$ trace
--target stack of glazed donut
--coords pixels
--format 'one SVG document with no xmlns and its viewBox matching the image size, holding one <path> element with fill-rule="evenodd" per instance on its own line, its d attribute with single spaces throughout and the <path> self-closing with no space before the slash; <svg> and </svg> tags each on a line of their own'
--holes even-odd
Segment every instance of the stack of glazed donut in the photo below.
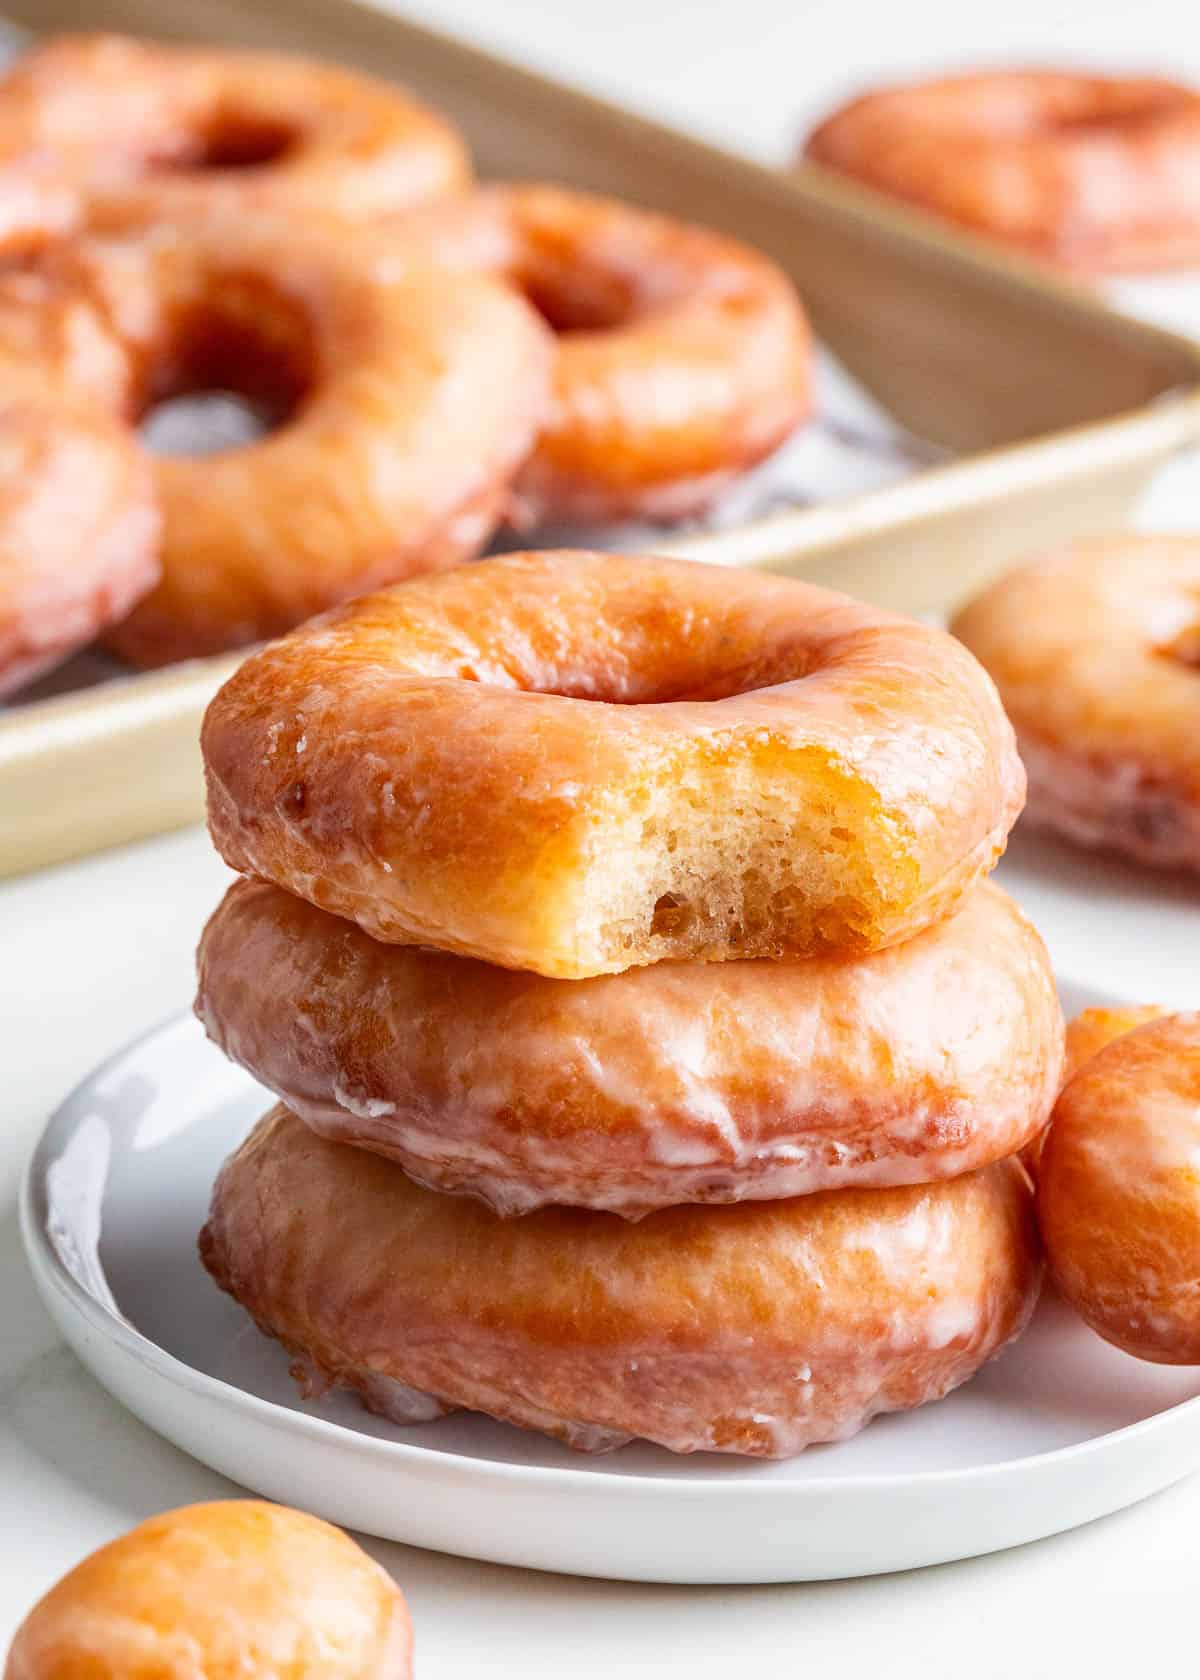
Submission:
<svg viewBox="0 0 1200 1680">
<path fill-rule="evenodd" d="M 457 132 L 402 91 L 334 67 L 270 55 L 186 49 L 107 35 L 58 38 L 28 54 L 0 84 L 0 367 L 7 381 L 0 436 L 0 693 L 12 690 L 94 637 L 141 668 L 249 644 L 373 587 L 475 558 L 500 526 L 690 517 L 779 445 L 810 411 L 810 337 L 802 308 L 788 279 L 768 259 L 717 234 L 608 201 L 532 184 L 473 190 L 470 160 Z M 269 427 L 259 439 L 197 459 L 149 455 L 137 428 L 159 402 L 207 389 L 238 392 Z"/>
<path fill-rule="evenodd" d="M 1025 796 L 1012 733 L 988 677 L 947 634 L 793 580 L 655 558 L 564 552 L 502 557 L 359 599 L 252 655 L 212 702 L 203 731 L 211 832 L 239 875 L 201 939 L 197 1009 L 211 1038 L 281 1099 L 222 1168 L 200 1246 L 215 1281 L 288 1350 L 307 1395 L 339 1384 L 402 1424 L 466 1407 L 594 1451 L 645 1438 L 668 1448 L 776 1457 L 853 1434 L 874 1415 L 943 1397 L 1023 1329 L 1041 1283 L 1030 1179 L 1015 1156 L 1044 1128 L 1062 1073 L 1063 1024 L 1043 945 L 1011 901 L 986 880 Z"/>
</svg>

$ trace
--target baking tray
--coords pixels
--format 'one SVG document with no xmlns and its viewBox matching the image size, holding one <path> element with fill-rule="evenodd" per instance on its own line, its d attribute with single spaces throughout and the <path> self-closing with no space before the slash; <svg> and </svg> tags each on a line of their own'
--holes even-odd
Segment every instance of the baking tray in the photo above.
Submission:
<svg viewBox="0 0 1200 1680">
<path fill-rule="evenodd" d="M 547 177 L 721 227 L 771 253 L 795 279 L 822 340 L 898 425 L 947 459 L 879 489 L 707 534 L 656 541 L 657 549 L 801 576 L 916 613 L 944 610 L 1018 556 L 1054 542 L 1121 522 L 1159 464 L 1200 439 L 1200 345 L 1116 314 L 1083 292 L 909 215 L 818 171 L 774 172 L 357 0 L 0 0 L 5 18 L 34 32 L 87 27 L 313 53 L 407 83 L 461 124 L 484 175 Z M 0 717 L 0 874 L 8 874 L 193 821 L 203 809 L 196 734 L 203 706 L 237 659 L 197 661 L 19 705 Z"/>
</svg>

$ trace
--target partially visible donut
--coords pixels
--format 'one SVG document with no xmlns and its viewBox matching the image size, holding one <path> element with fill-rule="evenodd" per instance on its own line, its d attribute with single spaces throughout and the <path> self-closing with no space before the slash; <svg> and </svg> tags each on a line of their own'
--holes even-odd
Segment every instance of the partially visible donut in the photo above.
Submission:
<svg viewBox="0 0 1200 1680">
<path fill-rule="evenodd" d="M 6 1680 L 229 1680 L 411 1680 L 412 1632 L 405 1600 L 386 1573 L 339 1529 L 288 1507 L 244 1499 L 190 1506 L 151 1518 L 86 1558 L 43 1597 L 16 1631 L 4 1672 Z"/>
<path fill-rule="evenodd" d="M 548 185 L 497 185 L 399 219 L 396 230 L 439 263 L 499 274 L 521 289 L 559 332 L 551 404 L 534 452 L 519 478 L 518 520 L 526 524 L 619 519 L 675 520 L 708 507 L 735 478 L 779 446 L 811 409 L 811 343 L 803 309 L 787 277 L 763 255 L 714 232 L 616 202 Z"/>
<path fill-rule="evenodd" d="M 35 252 L 74 231 L 79 225 L 81 210 L 79 199 L 53 160 L 42 153 L 17 150 L 0 155 L 0 257 L 5 260 Z"/>
<path fill-rule="evenodd" d="M 1109 1006 L 1086 1008 L 1067 1023 L 1065 1038 L 1065 1063 L 1062 1076 L 1064 1086 L 1103 1048 L 1117 1038 L 1150 1021 L 1161 1018 L 1165 1012 L 1160 1006 Z M 1048 1127 L 1031 1140 L 1019 1153 L 1023 1163 L 1036 1179 L 1047 1135 Z"/>
<path fill-rule="evenodd" d="M 59 36 L 25 55 L 0 83 L 0 146 L 43 148 L 55 154 L 100 221 L 112 214 L 168 218 L 204 206 L 252 216 L 264 211 L 317 211 L 358 219 L 374 217 L 463 188 L 472 174 L 464 142 L 448 122 L 399 89 L 336 66 L 278 54 L 186 47 L 103 34 Z"/>
<path fill-rule="evenodd" d="M 993 676 L 1014 726 L 1029 779 L 1028 821 L 1086 845 L 1110 847 L 1152 866 L 1200 869 L 1200 537 L 1128 533 L 1080 541 L 1000 578 L 959 612 L 951 627 Z"/>
<path fill-rule="evenodd" d="M 1038 1173 L 1038 1207 L 1049 1263 L 1061 1292 L 1099 1334 L 1128 1353 L 1163 1364 L 1200 1364 L 1200 1013 L 1162 1017 L 1118 1038 L 1093 1057 L 1066 1086 L 1056 1106 Z"/>
<path fill-rule="evenodd" d="M 1114 272 L 1196 265 L 1200 258 L 1200 91 L 1164 79 L 1092 75 L 1039 69 L 976 73 L 867 93 L 832 114 L 808 137 L 804 156 L 879 190 L 1049 262 L 1083 272 Z"/>
<path fill-rule="evenodd" d="M 202 388 L 233 388 L 281 419 L 275 429 L 254 443 L 201 458 L 157 458 L 152 472 L 164 519 L 161 583 L 110 638 L 114 649 L 140 666 L 220 651 L 279 633 L 347 597 L 414 572 L 444 568 L 476 555 L 507 508 L 510 480 L 527 453 L 542 413 L 549 378 L 550 335 L 525 302 L 483 275 L 434 273 L 397 260 L 389 244 L 331 219 L 187 215 L 119 236 L 85 238 L 52 251 L 35 270 L 0 278 L 0 357 L 104 403 L 132 424 L 161 397 Z"/>
<path fill-rule="evenodd" d="M 678 560 L 568 551 L 498 557 L 362 599 L 250 657 L 212 701 L 203 728 L 211 833 L 229 865 L 354 920 L 375 938 L 442 949 L 572 979 L 674 958 L 779 957 L 872 950 L 901 942 L 950 913 L 994 863 L 1022 804 L 1024 783 L 1010 728 L 989 679 L 962 646 L 943 632 L 792 579 Z"/>
<path fill-rule="evenodd" d="M 373 1149 L 434 1189 L 472 1192 L 504 1215 L 551 1203 L 602 1208 L 630 1217 L 682 1203 L 774 1199 L 840 1187 L 940 1181 L 1014 1152 L 1043 1129 L 1058 1090 L 1062 1050 L 1061 1014 L 1046 953 L 1034 929 L 999 888 L 982 884 L 958 914 L 897 948 L 853 961 L 821 957 L 782 963 L 659 964 L 589 981 L 551 980 L 413 947 L 378 944 L 356 927 L 268 884 L 242 881 L 231 888 L 200 941 L 197 1011 L 215 1042 L 325 1137 Z"/>
<path fill-rule="evenodd" d="M 33 382 L 9 376 L 0 399 L 0 695 L 17 688 L 121 620 L 157 581 L 160 523 L 148 463 L 124 427 L 93 405 L 68 401 Z"/>
<path fill-rule="evenodd" d="M 264 1118 L 219 1175 L 199 1247 L 212 1277 L 295 1356 L 294 1374 L 310 1395 L 336 1383 L 356 1391 L 368 1407 L 405 1424 L 465 1406 L 595 1452 L 643 1437 L 677 1452 L 705 1450 L 784 1458 L 815 1442 L 846 1438 L 877 1414 L 936 1400 L 966 1380 L 1023 1328 L 1036 1303 L 1041 1267 L 1028 1177 L 1012 1160 L 933 1186 L 839 1192 L 716 1209 L 675 1207 L 632 1224 L 603 1213 L 550 1208 L 505 1221 L 473 1201 L 423 1190 L 379 1156 L 319 1139 L 282 1106 Z"/>
</svg>

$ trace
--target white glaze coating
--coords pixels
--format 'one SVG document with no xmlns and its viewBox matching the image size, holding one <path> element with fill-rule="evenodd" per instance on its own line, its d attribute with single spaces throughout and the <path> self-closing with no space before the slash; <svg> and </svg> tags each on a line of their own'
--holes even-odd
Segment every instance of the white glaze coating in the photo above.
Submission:
<svg viewBox="0 0 1200 1680">
<path fill-rule="evenodd" d="M 635 1435 L 680 1452 L 723 1451 L 773 1458 L 854 1433 L 874 1415 L 935 1400 L 966 1379 L 1023 1327 L 1037 1297 L 1040 1266 L 1028 1178 L 1009 1160 L 938 1186 L 845 1192 L 724 1209 L 676 1208 L 632 1225 L 602 1213 L 552 1209 L 509 1222 L 468 1201 L 428 1193 L 376 1156 L 319 1140 L 281 1106 L 266 1118 L 221 1172 L 200 1249 L 216 1280 L 294 1354 L 306 1393 L 339 1382 L 403 1422 L 458 1406 L 554 1435 L 583 1450 L 606 1450 Z"/>
<path fill-rule="evenodd" d="M 1063 1025 L 1045 951 L 1034 930 L 999 889 L 984 885 L 957 916 L 896 949 L 854 961 L 827 959 L 773 963 L 667 964 L 589 981 L 561 981 L 503 971 L 438 953 L 379 945 L 356 928 L 263 883 L 234 886 L 201 941 L 197 1010 L 211 1037 L 323 1135 L 384 1153 L 429 1187 L 475 1194 L 503 1214 L 518 1214 L 554 1201 L 640 1216 L 661 1205 L 782 1198 L 846 1185 L 879 1186 L 950 1177 L 1020 1148 L 1046 1122 L 1060 1077 Z"/>
</svg>

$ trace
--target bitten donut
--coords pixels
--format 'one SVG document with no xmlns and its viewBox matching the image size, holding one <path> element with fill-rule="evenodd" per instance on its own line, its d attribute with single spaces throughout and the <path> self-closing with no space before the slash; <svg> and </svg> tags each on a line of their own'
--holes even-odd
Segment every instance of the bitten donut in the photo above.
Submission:
<svg viewBox="0 0 1200 1680">
<path fill-rule="evenodd" d="M 988 678 L 961 645 L 939 631 L 794 580 L 677 560 L 545 551 L 495 559 L 363 599 L 249 658 L 212 701 L 203 728 L 211 833 L 229 865 L 351 919 L 384 942 L 422 944 L 552 976 L 579 978 L 673 958 L 781 957 L 836 950 L 861 953 L 905 940 L 949 913 L 996 860 L 1023 800 L 1024 783 L 1010 728 Z"/>
<path fill-rule="evenodd" d="M 812 133 L 804 147 L 807 158 L 986 236 L 1067 269 L 1099 273 L 1186 266 L 1200 262 L 1200 92 L 1163 79 L 1085 75 L 1049 70 L 976 73 L 868 93 L 835 112 Z"/>
<path fill-rule="evenodd" d="M 35 382 L 8 377 L 0 401 L 0 695 L 16 689 L 124 617 L 157 580 L 160 522 L 147 463 L 126 430 L 99 409 L 44 392 Z"/>
<path fill-rule="evenodd" d="M 504 512 L 511 478 L 531 446 L 548 388 L 551 336 L 524 301 L 487 276 L 436 273 L 399 262 L 365 231 L 317 219 L 200 215 L 121 235 L 83 239 L 50 253 L 36 271 L 0 279 L 0 360 L 38 369 L 61 387 L 85 392 L 131 423 L 157 400 L 187 390 L 226 388 L 238 391 L 280 420 L 273 431 L 245 446 L 198 458 L 157 458 L 152 473 L 163 516 L 162 581 L 110 638 L 113 648 L 140 666 L 219 651 L 281 632 L 341 599 L 416 571 L 447 567 L 476 554 Z"/>
<path fill-rule="evenodd" d="M 1028 1178 L 1011 1160 L 936 1186 L 841 1192 L 719 1209 L 674 1208 L 632 1224 L 603 1213 L 551 1208 L 503 1221 L 476 1202 L 422 1190 L 380 1157 L 319 1139 L 282 1106 L 266 1117 L 222 1169 L 201 1241 L 202 1259 L 217 1282 L 294 1355 L 293 1373 L 310 1396 L 336 1383 L 356 1390 L 369 1408 L 405 1424 L 463 1407 L 549 1434 L 583 1450 L 607 1450 L 638 1436 L 679 1452 L 706 1450 L 784 1458 L 815 1442 L 846 1438 L 876 1415 L 936 1400 L 964 1381 L 1025 1326 L 1040 1286 L 1040 1261 Z"/>
<path fill-rule="evenodd" d="M 1066 1086 L 1056 1106 L 1039 1169 L 1039 1212 L 1049 1262 L 1061 1292 L 1099 1334 L 1128 1353 L 1159 1363 L 1200 1365 L 1200 1013 L 1162 1017 L 1116 1039 L 1094 1056 Z"/>
<path fill-rule="evenodd" d="M 764 256 L 713 232 L 616 202 L 542 185 L 502 185 L 423 210 L 394 224 L 438 263 L 499 274 L 520 288 L 559 332 L 551 404 L 534 452 L 519 479 L 519 518 L 524 524 L 630 518 L 671 521 L 707 508 L 739 474 L 769 454 L 807 415 L 811 406 L 811 339 L 802 307 L 787 277 Z"/>
<path fill-rule="evenodd" d="M 419 948 L 381 945 L 349 924 L 265 883 L 235 883 L 200 941 L 197 1011 L 214 1041 L 325 1137 L 374 1149 L 435 1190 L 472 1192 L 504 1215 L 551 1203 L 602 1208 L 631 1217 L 682 1203 L 775 1199 L 849 1185 L 887 1185 L 942 1180 L 1014 1152 L 1043 1128 L 1057 1092 L 1062 1058 L 1061 1014 L 1044 947 L 1031 926 L 1002 891 L 984 883 L 958 914 L 899 947 L 858 960 L 662 964 L 586 981 L 553 981 Z"/>
<path fill-rule="evenodd" d="M 1148 865 L 1200 869 L 1200 537 L 1127 534 L 1080 542 L 999 579 L 959 613 L 951 628 L 992 674 L 1013 724 L 1029 779 L 1028 820 L 1084 845 L 1112 847 Z"/>
<path fill-rule="evenodd" d="M 32 50 L 0 82 L 0 144 L 51 151 L 83 194 L 93 217 L 132 213 L 167 219 L 202 205 L 251 216 L 266 211 L 321 211 L 349 218 L 371 218 L 463 188 L 472 175 L 465 145 L 450 124 L 397 88 L 332 65 L 276 54 L 175 46 L 111 35 L 64 35 Z"/>
<path fill-rule="evenodd" d="M 40 1600 L 15 1634 L 5 1669 L 6 1680 L 226 1680 L 411 1680 L 413 1635 L 405 1601 L 390 1577 L 339 1529 L 288 1507 L 246 1499 L 190 1506 L 153 1517 L 85 1559 Z"/>
</svg>

